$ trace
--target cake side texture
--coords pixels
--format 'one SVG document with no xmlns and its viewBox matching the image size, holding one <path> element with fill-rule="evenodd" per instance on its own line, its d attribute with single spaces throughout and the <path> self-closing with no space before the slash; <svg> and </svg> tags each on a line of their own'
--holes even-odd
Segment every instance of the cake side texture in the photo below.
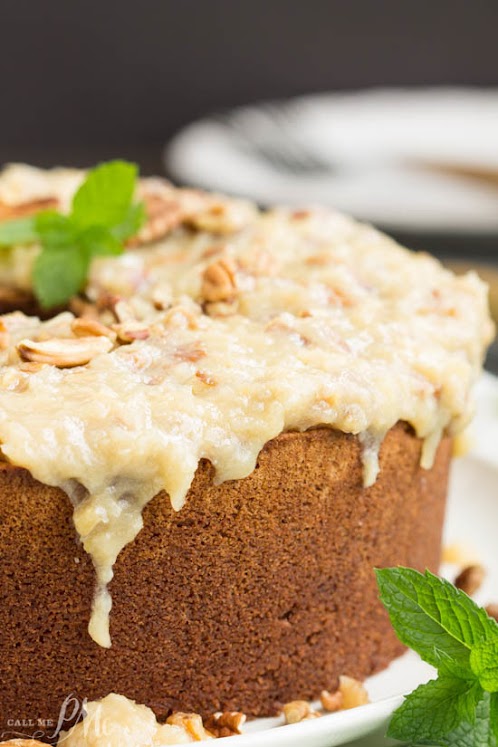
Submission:
<svg viewBox="0 0 498 747">
<path fill-rule="evenodd" d="M 327 428 L 286 433 L 269 442 L 260 453 L 256 468 L 248 477 L 215 485 L 211 463 L 202 460 L 182 511 L 174 512 L 167 494 L 161 492 L 144 509 L 144 529 L 122 552 L 112 584 L 113 608 L 111 617 L 112 649 L 99 648 L 88 636 L 86 629 L 93 594 L 94 574 L 91 559 L 76 540 L 70 503 L 62 490 L 36 482 L 27 471 L 4 464 L 0 466 L 0 561 L 2 572 L 0 603 L 0 734 L 11 736 L 13 720 L 24 718 L 56 723 L 64 700 L 70 695 L 94 700 L 114 690 L 152 707 L 160 718 L 173 709 L 207 714 L 217 710 L 240 710 L 255 716 L 274 714 L 288 699 L 317 697 L 322 688 L 333 688 L 341 674 L 362 678 L 386 666 L 402 649 L 377 598 L 373 567 L 402 564 L 423 570 L 438 568 L 451 445 L 449 437 L 441 440 L 432 469 L 420 468 L 422 441 L 402 422 L 388 432 L 380 451 L 381 472 L 373 487 L 363 488 L 361 446 L 357 437 Z"/>
</svg>

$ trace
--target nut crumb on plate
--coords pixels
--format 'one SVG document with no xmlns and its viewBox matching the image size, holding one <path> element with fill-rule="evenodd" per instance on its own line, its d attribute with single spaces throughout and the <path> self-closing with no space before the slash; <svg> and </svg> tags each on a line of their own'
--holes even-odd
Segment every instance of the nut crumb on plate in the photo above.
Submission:
<svg viewBox="0 0 498 747">
<path fill-rule="evenodd" d="M 479 562 L 478 554 L 472 547 L 461 542 L 456 542 L 444 546 L 442 554 L 442 562 L 459 566 L 462 568 L 469 565 L 476 564 Z"/>
<path fill-rule="evenodd" d="M 342 695 L 343 699 L 342 709 L 347 710 L 361 705 L 365 705 L 370 702 L 368 694 L 362 682 L 353 678 L 346 676 L 341 676 L 339 679 L 339 691 Z"/>
<path fill-rule="evenodd" d="M 241 734 L 241 728 L 246 720 L 245 714 L 238 712 L 218 712 L 204 719 L 204 727 L 214 736 L 219 738 Z"/>
<path fill-rule="evenodd" d="M 322 706 L 325 711 L 330 712 L 335 712 L 339 710 L 343 709 L 344 699 L 343 693 L 339 689 L 331 693 L 329 691 L 323 690 L 320 696 L 320 701 Z"/>
<path fill-rule="evenodd" d="M 486 606 L 485 610 L 489 617 L 493 618 L 494 619 L 498 622 L 498 605 L 497 603 L 493 603 Z"/>
<path fill-rule="evenodd" d="M 483 566 L 478 564 L 474 564 L 466 567 L 461 571 L 455 580 L 454 586 L 463 591 L 470 596 L 476 593 L 479 589 L 484 581 L 486 574 L 486 572 Z"/>
<path fill-rule="evenodd" d="M 182 728 L 189 736 L 193 737 L 194 741 L 203 741 L 212 738 L 212 735 L 208 733 L 204 727 L 201 716 L 197 714 L 191 713 L 176 712 L 167 718 L 166 723 L 167 725 L 176 726 Z"/>
<path fill-rule="evenodd" d="M 310 702 L 302 700 L 296 700 L 285 704 L 282 709 L 286 724 L 292 724 L 319 717 L 321 714 L 312 708 Z"/>
</svg>

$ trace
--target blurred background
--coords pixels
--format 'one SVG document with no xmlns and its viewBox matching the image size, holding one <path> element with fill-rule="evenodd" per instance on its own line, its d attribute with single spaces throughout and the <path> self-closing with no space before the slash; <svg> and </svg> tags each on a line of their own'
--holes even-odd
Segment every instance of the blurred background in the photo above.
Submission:
<svg viewBox="0 0 498 747">
<path fill-rule="evenodd" d="M 498 3 L 494 0 L 158 0 L 52 0 L 40 4 L 31 0 L 2 0 L 0 11 L 0 65 L 3 73 L 0 91 L 0 162 L 25 161 L 46 167 L 54 164 L 84 166 L 117 156 L 137 161 L 144 173 L 166 173 L 176 181 L 237 192 L 260 201 L 327 202 L 383 227 L 411 248 L 428 250 L 461 267 L 476 266 L 491 283 L 494 308 L 498 307 Z M 498 368 L 496 352 L 488 364 Z"/>
</svg>

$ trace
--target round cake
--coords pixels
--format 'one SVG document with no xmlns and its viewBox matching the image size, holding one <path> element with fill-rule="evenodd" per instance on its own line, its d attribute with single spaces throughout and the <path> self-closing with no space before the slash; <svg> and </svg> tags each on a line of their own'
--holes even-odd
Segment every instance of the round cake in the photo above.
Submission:
<svg viewBox="0 0 498 747">
<path fill-rule="evenodd" d="M 200 464 L 183 510 L 174 513 L 166 493 L 158 494 L 144 510 L 144 529 L 121 553 L 110 588 L 113 600 L 110 650 L 96 645 L 86 633 L 92 604 L 94 571 L 88 555 L 75 541 L 71 507 L 64 492 L 36 482 L 27 471 L 5 466 L 0 475 L 1 557 L 4 581 L 0 594 L 3 693 L 0 708 L 0 729 L 6 732 L 13 713 L 26 713 L 36 720 L 56 722 L 67 695 L 96 700 L 115 690 L 152 707 L 159 718 L 177 710 L 208 714 L 218 711 L 242 710 L 250 715 L 274 715 L 290 699 L 315 699 L 325 687 L 334 688 L 341 673 L 361 679 L 387 665 L 402 649 L 378 600 L 373 568 L 401 564 L 421 569 L 438 567 L 451 442 L 442 440 L 434 466 L 426 472 L 420 466 L 421 444 L 409 427 L 399 424 L 386 435 L 380 454 L 381 472 L 374 486 L 363 490 L 359 439 L 327 428 L 283 434 L 263 447 L 255 471 L 242 480 L 213 485 L 213 468 L 206 460 Z M 13 598 L 24 600 L 13 608 Z"/>
<path fill-rule="evenodd" d="M 85 288 L 62 311 L 33 316 L 32 270 L 42 249 L 37 242 L 11 247 L 1 255 L 5 298 L 18 298 L 19 310 L 0 317 L 0 565 L 0 735 L 35 734 L 48 741 L 63 713 L 66 727 L 77 714 L 68 713 L 68 703 L 99 699 L 114 691 L 152 708 L 160 720 L 173 711 L 240 711 L 252 716 L 276 714 L 290 699 L 315 699 L 324 688 L 334 689 L 341 674 L 361 679 L 386 666 L 401 650 L 377 595 L 373 568 L 400 565 L 438 570 L 452 439 L 472 415 L 471 389 L 491 335 L 484 284 L 474 274 L 456 277 L 427 255 L 408 252 L 379 232 L 327 209 L 278 209 L 263 213 L 247 202 L 176 188 L 160 180 L 141 180 L 137 194 L 146 207 L 147 220 L 121 256 L 93 259 Z M 0 220 L 37 211 L 48 202 L 65 214 L 85 176 L 80 172 L 9 167 L 0 178 Z"/>
</svg>

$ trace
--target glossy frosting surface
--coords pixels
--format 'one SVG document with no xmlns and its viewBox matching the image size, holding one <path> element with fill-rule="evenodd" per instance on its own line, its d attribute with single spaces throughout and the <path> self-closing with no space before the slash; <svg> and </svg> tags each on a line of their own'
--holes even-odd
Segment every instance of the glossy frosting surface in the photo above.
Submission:
<svg viewBox="0 0 498 747">
<path fill-rule="evenodd" d="M 40 481 L 64 488 L 73 501 L 75 526 L 94 562 L 99 583 L 89 632 L 99 644 L 109 646 L 108 618 L 111 602 L 107 589 L 119 551 L 140 532 L 142 507 L 164 488 L 176 509 L 181 509 L 200 458 L 213 463 L 219 482 L 249 475 L 264 444 L 285 430 L 303 430 L 323 424 L 358 436 L 363 443 L 365 487 L 376 481 L 378 448 L 386 432 L 399 421 L 407 421 L 425 442 L 421 465 L 429 467 L 442 433 L 461 431 L 472 413 L 471 391 L 493 330 L 487 311 L 487 288 L 473 272 L 458 278 L 428 255 L 409 252 L 375 229 L 327 209 L 259 211 L 248 203 L 173 188 L 157 180 L 146 180 L 140 188 L 152 199 L 149 226 L 122 257 L 93 261 L 83 321 L 67 311 L 45 323 L 17 312 L 3 317 L 0 383 L 0 441 L 4 458 L 27 469 Z M 35 198 L 57 197 L 63 210 L 80 177 L 73 172 L 16 174 L 15 168 L 0 178 L 0 202 L 33 199 L 33 185 L 21 181 L 36 177 Z M 29 266 L 38 249 L 19 247 L 4 254 L 2 281 L 29 287 Z"/>
</svg>

